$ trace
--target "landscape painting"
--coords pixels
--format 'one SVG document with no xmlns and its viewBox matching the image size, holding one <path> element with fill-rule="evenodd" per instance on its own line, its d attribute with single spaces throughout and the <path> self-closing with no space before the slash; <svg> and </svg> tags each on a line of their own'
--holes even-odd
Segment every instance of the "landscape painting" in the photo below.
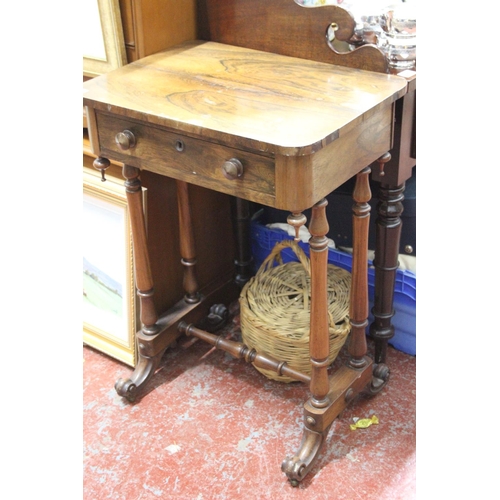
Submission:
<svg viewBox="0 0 500 500">
<path fill-rule="evenodd" d="M 84 183 L 83 204 L 83 273 L 82 282 L 84 337 L 85 343 L 129 364 L 133 365 L 135 350 L 134 342 L 135 330 L 135 310 L 133 282 L 132 248 L 126 202 L 122 184 L 118 193 L 107 180 L 106 187 Z M 89 180 L 93 181 L 96 177 L 92 176 Z"/>
</svg>

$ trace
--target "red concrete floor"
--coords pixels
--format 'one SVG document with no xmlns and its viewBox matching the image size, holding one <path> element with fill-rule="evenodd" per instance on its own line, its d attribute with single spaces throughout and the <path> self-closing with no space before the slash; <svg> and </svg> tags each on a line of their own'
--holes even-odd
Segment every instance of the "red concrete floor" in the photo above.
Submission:
<svg viewBox="0 0 500 500">
<path fill-rule="evenodd" d="M 156 499 L 209 500 L 265 499 L 410 500 L 416 498 L 416 358 L 389 348 L 390 382 L 380 393 L 373 397 L 362 395 L 342 413 L 332 426 L 324 449 L 314 468 L 298 487 L 292 487 L 280 469 L 282 459 L 296 452 L 302 436 L 302 405 L 308 396 L 307 387 L 299 383 L 285 384 L 267 379 L 251 366 L 200 341 L 185 350 L 181 342 L 166 351 L 159 369 L 142 398 L 133 404 L 116 395 L 114 381 L 131 373 L 132 369 L 84 345 L 83 442 L 83 500 L 152 500 Z M 366 429 L 350 430 L 354 417 L 367 418 L 373 415 L 379 417 L 379 423 Z M 225 329 L 238 338 L 237 325 Z M 369 351 L 374 348 L 369 339 Z"/>
</svg>

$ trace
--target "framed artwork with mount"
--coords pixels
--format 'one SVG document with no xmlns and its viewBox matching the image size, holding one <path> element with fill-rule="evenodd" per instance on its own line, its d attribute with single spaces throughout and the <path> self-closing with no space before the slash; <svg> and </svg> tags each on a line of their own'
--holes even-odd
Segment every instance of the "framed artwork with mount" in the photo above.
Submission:
<svg viewBox="0 0 500 500">
<path fill-rule="evenodd" d="M 108 176 L 106 182 L 101 182 L 100 173 L 84 166 L 83 173 L 83 339 L 84 343 L 121 361 L 130 366 L 135 366 L 136 360 L 135 334 L 138 324 L 138 314 L 133 275 L 133 261 L 131 232 L 126 197 L 121 179 Z"/>
</svg>

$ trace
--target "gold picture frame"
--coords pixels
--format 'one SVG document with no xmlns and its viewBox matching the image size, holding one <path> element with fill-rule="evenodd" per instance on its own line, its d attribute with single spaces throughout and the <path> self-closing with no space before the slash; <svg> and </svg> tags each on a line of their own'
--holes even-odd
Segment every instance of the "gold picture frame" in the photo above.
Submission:
<svg viewBox="0 0 500 500">
<path fill-rule="evenodd" d="M 95 77 L 124 65 L 127 61 L 122 22 L 120 12 L 119 0 L 90 0 L 83 10 L 84 21 L 83 60 L 83 75 L 87 77 Z"/>
<path fill-rule="evenodd" d="M 139 326 L 138 303 L 134 284 L 132 238 L 126 197 L 123 182 L 117 178 L 107 176 L 106 182 L 101 182 L 100 174 L 95 170 L 83 166 L 83 342 L 88 345 L 132 367 L 136 365 L 137 353 L 135 334 Z"/>
</svg>

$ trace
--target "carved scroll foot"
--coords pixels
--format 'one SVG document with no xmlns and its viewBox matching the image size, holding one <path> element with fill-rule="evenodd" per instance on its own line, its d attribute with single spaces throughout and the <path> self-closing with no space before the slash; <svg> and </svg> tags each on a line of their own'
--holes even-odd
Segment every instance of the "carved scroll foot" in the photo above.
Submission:
<svg viewBox="0 0 500 500">
<path fill-rule="evenodd" d="M 334 421 L 338 416 L 366 387 L 370 385 L 373 378 L 373 367 L 371 358 L 365 356 L 366 365 L 360 369 L 354 369 L 348 365 L 341 366 L 329 379 L 330 387 L 328 395 L 329 406 L 320 408 L 315 405 L 313 397 L 304 404 L 305 422 L 305 427 L 301 443 L 298 452 L 292 457 L 285 459 L 282 464 L 282 470 L 287 476 L 293 486 L 297 486 L 298 482 L 302 480 L 311 469 L 320 452 L 329 430 Z M 382 376 L 382 370 L 376 373 L 377 377 Z"/>
<path fill-rule="evenodd" d="M 206 296 L 202 296 L 200 302 L 193 304 L 188 304 L 184 299 L 180 300 L 160 317 L 157 322 L 159 330 L 156 335 L 151 335 L 141 330 L 136 333 L 136 340 L 139 352 L 138 364 L 130 377 L 120 378 L 115 385 L 116 392 L 131 402 L 136 399 L 139 393 L 143 392 L 145 387 L 156 371 L 167 348 L 177 341 L 180 335 L 178 328 L 179 322 L 183 320 L 197 323 L 208 317 L 212 326 L 228 318 L 226 307 L 219 305 L 224 302 L 231 302 L 237 298 L 239 290 L 232 282 L 228 281 L 206 292 Z M 207 302 L 217 305 L 211 307 L 207 316 Z"/>
<path fill-rule="evenodd" d="M 164 352 L 164 350 L 154 356 L 150 357 L 139 354 L 139 361 L 135 369 L 130 378 L 127 379 L 119 378 L 115 384 L 115 389 L 118 394 L 131 402 L 135 401 L 138 394 L 151 378 L 155 372 L 160 362 Z"/>
<path fill-rule="evenodd" d="M 301 443 L 298 452 L 292 457 L 287 457 L 282 463 L 281 468 L 288 478 L 292 486 L 298 486 L 299 482 L 307 475 L 319 455 L 324 442 L 326 439 L 330 426 L 322 432 L 316 432 L 306 427 L 304 431 Z"/>
<path fill-rule="evenodd" d="M 371 395 L 378 394 L 387 383 L 390 375 L 390 371 L 387 365 L 382 363 L 374 365 L 372 379 L 371 384 L 368 390 Z"/>
</svg>

